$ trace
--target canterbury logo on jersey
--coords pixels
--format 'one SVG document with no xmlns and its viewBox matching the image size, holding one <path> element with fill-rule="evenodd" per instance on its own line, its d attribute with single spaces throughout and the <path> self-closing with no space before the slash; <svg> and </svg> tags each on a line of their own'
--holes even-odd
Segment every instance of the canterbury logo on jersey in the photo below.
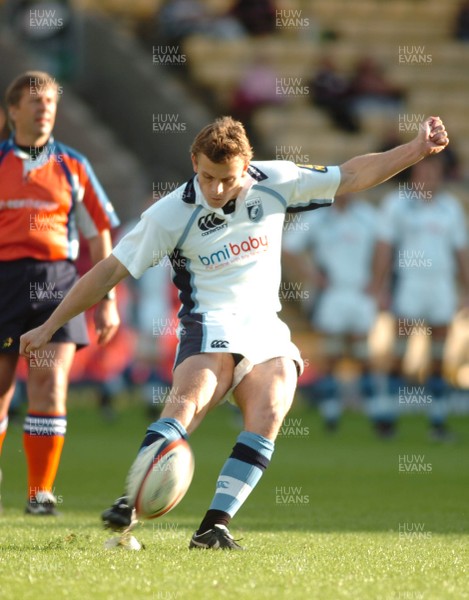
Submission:
<svg viewBox="0 0 469 600">
<path fill-rule="evenodd" d="M 227 222 L 221 217 L 215 213 L 211 213 L 203 216 L 198 219 L 198 227 L 203 231 L 202 236 L 207 235 L 214 232 L 227 227 Z"/>
<path fill-rule="evenodd" d="M 211 348 L 227 348 L 229 344 L 230 343 L 226 340 L 213 340 L 211 343 Z"/>
</svg>

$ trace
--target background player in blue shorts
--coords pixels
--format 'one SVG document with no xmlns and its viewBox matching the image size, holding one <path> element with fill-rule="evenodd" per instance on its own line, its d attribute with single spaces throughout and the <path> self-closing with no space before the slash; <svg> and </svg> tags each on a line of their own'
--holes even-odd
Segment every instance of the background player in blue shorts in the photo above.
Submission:
<svg viewBox="0 0 469 600">
<path fill-rule="evenodd" d="M 78 283 L 45 324 L 21 337 L 21 351 L 27 356 L 45 345 L 58 327 L 96 302 L 129 273 L 137 277 L 165 256 L 169 256 L 173 267 L 175 284 L 180 290 L 181 309 L 179 315 L 182 327 L 173 376 L 173 386 L 159 420 L 151 424 L 143 441 L 142 448 L 159 439 L 176 440 L 191 433 L 209 411 L 231 392 L 242 413 L 244 428 L 220 473 L 212 503 L 190 542 L 190 548 L 240 549 L 228 531 L 228 524 L 260 479 L 271 459 L 277 434 L 293 400 L 298 375 L 303 366 L 298 349 L 292 344 L 288 327 L 278 318 L 279 300 L 281 242 L 285 213 L 310 210 L 331 204 L 335 195 L 355 192 L 378 184 L 430 154 L 440 152 L 448 143 L 446 131 L 439 117 L 428 118 L 413 141 L 386 152 L 356 157 L 337 167 L 298 166 L 288 161 L 251 162 L 252 151 L 242 124 L 229 117 L 223 117 L 208 125 L 196 137 L 191 148 L 194 178 L 146 210 L 137 226 L 118 243 L 112 255 L 90 270 Z M 124 496 L 102 515 L 105 523 L 116 528 L 129 526 L 132 516 L 132 507 Z"/>
</svg>

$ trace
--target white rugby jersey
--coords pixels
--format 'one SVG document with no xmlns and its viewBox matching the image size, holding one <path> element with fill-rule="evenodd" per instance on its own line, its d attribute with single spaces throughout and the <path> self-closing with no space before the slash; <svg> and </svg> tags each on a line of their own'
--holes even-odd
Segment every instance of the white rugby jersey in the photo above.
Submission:
<svg viewBox="0 0 469 600">
<path fill-rule="evenodd" d="M 314 213 L 303 213 L 299 221 L 294 223 L 286 233 L 284 239 L 284 248 L 292 253 L 297 254 L 307 250 L 312 252 L 316 265 L 326 274 L 330 286 L 353 288 L 359 290 L 364 289 L 369 282 L 374 248 L 377 237 L 378 218 L 376 209 L 366 202 L 358 200 L 351 200 L 344 210 L 338 210 L 318 211 Z"/>
<path fill-rule="evenodd" d="M 455 196 L 446 192 L 437 193 L 431 200 L 409 198 L 398 192 L 392 192 L 383 199 L 379 238 L 395 246 L 395 272 L 400 277 L 435 277 L 439 275 L 454 275 L 456 270 L 455 250 L 464 248 L 467 244 L 467 237 L 465 217 L 461 206 Z"/>
<path fill-rule="evenodd" d="M 150 271 L 146 271 L 139 280 L 136 288 L 138 299 L 134 302 L 135 306 L 129 308 L 134 312 L 131 316 L 139 330 L 147 334 L 152 335 L 155 329 L 155 323 L 160 332 L 169 327 L 173 313 L 173 308 L 171 274 L 171 270 L 169 261 L 162 261 Z M 122 239 L 128 233 L 138 224 L 138 220 L 133 220 L 124 227 L 121 231 L 118 240 Z"/>
<path fill-rule="evenodd" d="M 208 205 L 199 187 L 197 176 L 156 203 L 143 213 L 138 225 L 117 244 L 112 254 L 137 278 L 168 255 L 174 271 L 173 280 L 180 291 L 182 306 L 179 316 L 189 313 L 203 313 L 215 311 L 226 311 L 235 313 L 266 314 L 279 311 L 281 307 L 278 296 L 281 274 L 281 240 L 285 213 L 310 210 L 331 204 L 340 182 L 340 167 L 298 166 L 288 161 L 251 162 L 243 188 L 237 199 L 230 202 L 222 208 L 213 208 Z"/>
</svg>

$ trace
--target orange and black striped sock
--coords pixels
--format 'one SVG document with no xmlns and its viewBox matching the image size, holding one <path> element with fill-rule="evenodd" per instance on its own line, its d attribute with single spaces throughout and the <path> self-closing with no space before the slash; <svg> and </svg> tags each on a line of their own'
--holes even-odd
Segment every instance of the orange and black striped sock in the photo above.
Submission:
<svg viewBox="0 0 469 600">
<path fill-rule="evenodd" d="M 3 443 L 6 436 L 8 424 L 8 416 L 7 416 L 2 419 L 0 419 L 0 455 L 1 455 Z"/>
<path fill-rule="evenodd" d="M 65 415 L 55 415 L 28 413 L 25 420 L 24 427 L 23 441 L 28 467 L 28 495 L 31 500 L 38 491 L 52 491 L 59 464 L 63 446 L 67 423 Z"/>
</svg>

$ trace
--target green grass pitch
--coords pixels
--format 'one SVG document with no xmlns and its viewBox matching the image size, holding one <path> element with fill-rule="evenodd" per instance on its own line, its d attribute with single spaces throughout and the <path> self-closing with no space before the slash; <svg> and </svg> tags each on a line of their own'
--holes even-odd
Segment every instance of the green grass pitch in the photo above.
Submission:
<svg viewBox="0 0 469 600">
<path fill-rule="evenodd" d="M 317 414 L 299 405 L 292 411 L 283 427 L 270 468 L 232 523 L 231 532 L 247 548 L 246 552 L 188 551 L 188 542 L 209 504 L 218 472 L 230 451 L 239 429 L 236 416 L 226 405 L 213 412 L 190 440 L 196 457 L 196 473 L 190 490 L 179 506 L 161 519 L 145 522 L 134 534 L 146 547 L 141 552 L 103 549 L 109 534 L 100 529 L 99 514 L 121 491 L 122 483 L 147 424 L 141 405 L 122 400 L 118 420 L 105 424 L 85 397 L 84 402 L 75 396 L 70 403 L 69 430 L 55 492 L 61 502 L 61 518 L 37 518 L 24 515 L 25 466 L 21 442 L 21 425 L 10 426 L 2 455 L 4 513 L 0 517 L 0 596 L 1 600 L 54 599 L 159 600 L 229 598 L 324 600 L 460 600 L 469 597 L 468 505 L 469 495 L 469 419 L 461 416 L 453 421 L 460 440 L 450 445 L 436 445 L 427 441 L 424 417 L 405 417 L 396 440 L 376 441 L 364 416 L 348 413 L 339 432 L 331 436 L 323 432 Z"/>
</svg>

